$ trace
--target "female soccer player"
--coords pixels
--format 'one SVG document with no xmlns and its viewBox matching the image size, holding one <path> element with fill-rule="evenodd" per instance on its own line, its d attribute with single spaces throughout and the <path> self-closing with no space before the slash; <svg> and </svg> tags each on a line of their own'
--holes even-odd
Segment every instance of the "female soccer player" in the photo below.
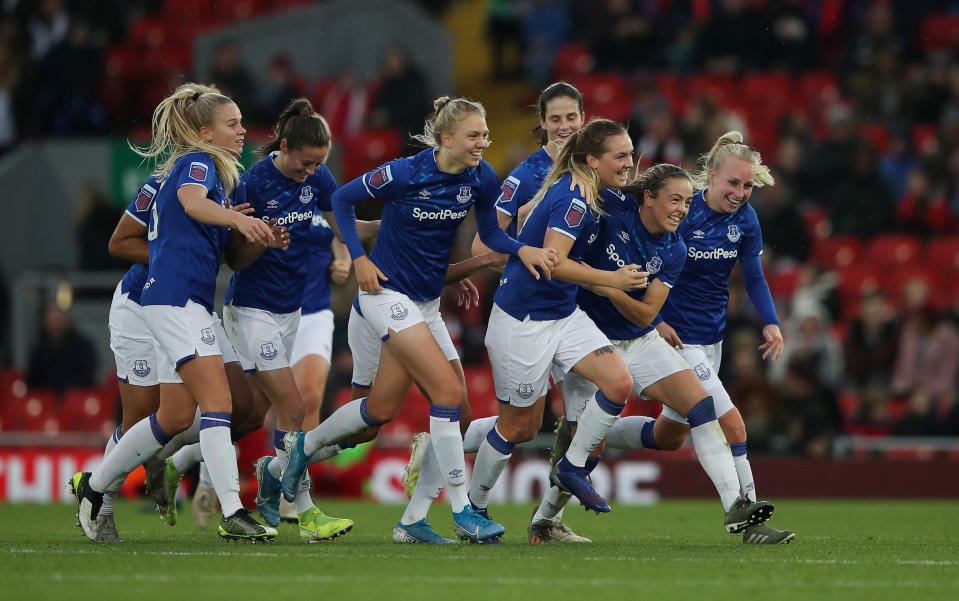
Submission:
<svg viewBox="0 0 959 601">
<path fill-rule="evenodd" d="M 231 279 L 224 310 L 228 333 L 236 346 L 244 369 L 249 371 L 276 411 L 277 419 L 274 437 L 276 457 L 261 457 L 255 464 L 258 487 L 257 504 L 265 521 L 274 527 L 279 524 L 279 479 L 288 460 L 281 441 L 288 431 L 301 431 L 305 410 L 291 366 L 291 355 L 298 332 L 307 281 L 326 281 L 326 304 L 328 308 L 329 285 L 326 274 L 333 232 L 326 218 L 333 219 L 330 198 L 338 186 L 325 163 L 332 144 L 329 126 L 304 97 L 292 101 L 279 116 L 272 141 L 259 150 L 264 157 L 240 178 L 245 198 L 259 218 L 285 227 L 291 236 L 287 249 L 252 249 L 238 272 Z M 308 478 L 300 486 L 295 500 L 301 538 L 313 542 L 338 536 L 352 529 L 353 521 L 328 517 L 312 503 Z M 313 245 L 315 235 L 325 240 L 325 249 Z M 332 334 L 332 315 L 327 326 Z M 318 265 L 319 272 L 310 271 Z"/>
<path fill-rule="evenodd" d="M 200 444 L 224 514 L 218 533 L 223 539 L 266 540 L 276 537 L 276 530 L 257 523 L 241 505 L 235 454 L 230 440 L 231 398 L 216 332 L 216 318 L 212 308 L 220 255 L 229 237 L 228 227 L 236 228 L 248 239 L 265 245 L 273 241 L 273 231 L 264 221 L 232 211 L 224 206 L 239 181 L 238 160 L 245 133 L 238 107 L 215 88 L 185 83 L 159 104 L 153 116 L 153 140 L 149 148 L 137 151 L 146 158 L 163 159 L 155 174 L 164 181 L 155 198 L 148 225 L 149 253 L 149 274 L 141 297 L 145 318 L 158 344 L 158 379 L 162 388 L 159 411 L 133 426 L 94 473 L 77 473 L 72 480 L 82 530 L 92 540 L 95 536 L 95 522 L 104 492 L 110 483 L 159 450 L 172 436 L 192 425 L 197 404 L 201 409 Z"/>
<path fill-rule="evenodd" d="M 772 505 L 764 502 L 748 502 L 740 497 L 733 458 L 717 428 L 713 403 L 694 373 L 673 348 L 664 341 L 651 324 L 680 276 L 686 259 L 686 246 L 676 230 L 686 214 L 692 198 L 691 178 L 684 170 L 674 165 L 660 164 L 649 168 L 623 190 L 630 195 L 608 200 L 605 207 L 611 216 L 602 223 L 599 234 L 586 251 L 585 262 L 599 269 L 614 269 L 621 264 L 633 262 L 643 264 L 652 279 L 648 289 L 627 294 L 615 289 L 600 287 L 579 290 L 577 303 L 609 338 L 630 369 L 634 392 L 659 400 L 679 414 L 688 417 L 696 451 L 702 465 L 719 492 L 726 512 L 725 527 L 729 532 L 738 532 L 749 525 L 765 521 L 772 512 Z M 549 489 L 531 521 L 528 531 L 530 543 L 556 543 L 551 522 L 555 513 L 569 501 L 569 494 L 555 486 Z M 567 420 L 573 425 L 583 410 L 583 405 L 595 392 L 596 386 L 573 372 L 567 379 Z M 596 453 L 587 460 L 587 472 L 598 464 L 599 458 Z M 652 436 L 651 424 L 643 436 Z M 638 210 L 634 197 L 641 200 Z"/>
<path fill-rule="evenodd" d="M 745 144 L 741 133 L 732 131 L 722 135 L 701 161 L 701 168 L 693 182 L 699 191 L 694 197 L 687 217 L 678 230 L 689 248 L 682 276 L 663 306 L 663 323 L 656 326 L 662 337 L 680 353 L 701 379 L 708 393 L 714 398 L 717 416 L 732 450 L 742 497 L 756 501 L 755 483 L 747 456 L 745 423 L 718 377 L 728 304 L 728 277 L 736 261 L 740 263 L 749 297 L 764 323 L 760 348 L 763 358 L 778 359 L 784 347 L 778 317 L 760 264 L 763 245 L 760 225 L 755 210 L 747 203 L 753 189 L 775 183 L 759 152 Z M 689 431 L 686 421 L 666 406 L 655 424 L 655 446 L 666 449 L 679 448 Z M 744 543 L 783 544 L 795 539 L 795 533 L 763 524 L 751 526 L 744 531 Z M 632 428 L 629 420 L 622 428 Z"/>
<path fill-rule="evenodd" d="M 488 495 L 512 453 L 513 445 L 530 440 L 540 428 L 551 364 L 559 365 L 565 372 L 572 369 L 598 385 L 599 390 L 587 406 L 579 428 L 559 466 L 558 480 L 588 507 L 600 512 L 610 511 L 607 502 L 594 491 L 586 479 L 585 460 L 617 418 L 631 390 L 632 381 L 626 366 L 602 333 L 575 304 L 577 285 L 604 285 L 629 291 L 646 286 L 646 275 L 634 264 L 626 264 L 614 271 L 597 270 L 579 262 L 590 238 L 596 234 L 603 212 L 599 191 L 624 185 L 632 165 L 632 144 L 622 125 L 599 118 L 568 138 L 554 165 L 532 203 L 533 209 L 520 231 L 519 241 L 554 248 L 559 253 L 552 280 L 534 280 L 511 258 L 506 267 L 495 297 L 486 337 L 497 397 L 501 404 L 499 420 L 479 448 L 473 472 L 469 499 L 476 509 L 486 510 Z M 573 174 L 586 184 L 589 203 L 569 188 Z"/>
<path fill-rule="evenodd" d="M 495 251 L 518 255 L 517 260 L 536 277 L 549 276 L 555 251 L 519 244 L 497 227 L 494 204 L 499 185 L 494 171 L 481 157 L 489 142 L 483 106 L 467 100 L 442 97 L 434 101 L 435 115 L 417 139 L 431 147 L 412 157 L 392 161 L 340 188 L 333 197 L 334 211 L 350 253 L 360 289 L 354 307 L 383 343 L 377 374 L 368 397 L 349 402 L 308 434 L 288 435 L 289 466 L 283 477 L 283 494 L 288 498 L 316 450 L 393 419 L 414 380 L 431 400 L 430 425 L 432 443 L 447 486 L 457 533 L 476 542 L 500 535 L 504 527 L 474 513 L 467 499 L 460 420 L 463 385 L 448 361 L 457 357 L 438 310 L 456 230 L 475 203 L 479 236 Z M 380 232 L 370 256 L 366 255 L 357 235 L 353 205 L 375 197 L 386 199 Z M 427 526 L 432 542 L 444 540 Z M 406 530 L 410 538 L 418 541 L 418 533 Z"/>
</svg>

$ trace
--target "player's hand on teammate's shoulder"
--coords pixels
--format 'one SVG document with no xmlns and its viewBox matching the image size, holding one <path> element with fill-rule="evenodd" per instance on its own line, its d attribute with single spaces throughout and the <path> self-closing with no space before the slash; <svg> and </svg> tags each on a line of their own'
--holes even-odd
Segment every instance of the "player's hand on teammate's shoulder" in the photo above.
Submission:
<svg viewBox="0 0 959 601">
<path fill-rule="evenodd" d="M 556 250 L 550 247 L 542 248 L 526 245 L 520 248 L 517 255 L 527 268 L 534 276 L 537 280 L 540 279 L 540 271 L 547 279 L 551 279 L 552 271 L 558 261 L 558 256 Z"/>
<path fill-rule="evenodd" d="M 762 333 L 765 342 L 758 347 L 760 351 L 763 351 L 762 358 L 764 359 L 769 358 L 776 361 L 782 354 L 784 343 L 780 327 L 775 324 L 769 324 L 764 327 Z"/>
<path fill-rule="evenodd" d="M 357 280 L 360 290 L 370 293 L 375 293 L 381 291 L 382 287 L 379 280 L 388 281 L 388 279 L 376 265 L 365 255 L 361 255 L 353 260 L 353 264 Z"/>
<path fill-rule="evenodd" d="M 331 261 L 329 269 L 329 273 L 331 281 L 336 284 L 341 285 L 345 283 L 350 275 L 351 267 L 351 261 L 339 259 Z"/>
<path fill-rule="evenodd" d="M 593 206 L 595 199 L 592 187 L 586 185 L 586 182 L 575 175 L 571 173 L 571 180 L 569 190 L 571 192 L 575 192 L 583 198 L 589 206 Z"/>
</svg>

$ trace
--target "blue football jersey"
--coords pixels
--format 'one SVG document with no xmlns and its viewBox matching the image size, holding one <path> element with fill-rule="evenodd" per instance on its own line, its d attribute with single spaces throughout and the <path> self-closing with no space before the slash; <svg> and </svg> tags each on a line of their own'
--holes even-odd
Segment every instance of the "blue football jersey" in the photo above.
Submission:
<svg viewBox="0 0 959 601">
<path fill-rule="evenodd" d="M 526 204 L 535 196 L 553 163 L 552 159 L 545 147 L 541 147 L 538 151 L 534 152 L 512 171 L 502 184 L 499 196 L 496 203 L 497 210 L 510 216 L 514 219 L 506 231 L 510 236 L 515 237 L 517 228 L 517 214 L 520 208 Z"/>
<path fill-rule="evenodd" d="M 381 285 L 404 293 L 414 301 L 428 301 L 440 297 L 458 227 L 475 203 L 477 211 L 495 211 L 495 200 L 499 191 L 497 176 L 491 166 L 485 161 L 458 174 L 448 174 L 439 170 L 434 155 L 432 147 L 411 157 L 396 159 L 364 175 L 361 180 L 370 198 L 386 199 L 378 236 L 369 257 L 389 279 Z"/>
<path fill-rule="evenodd" d="M 728 278 L 739 257 L 762 255 L 763 245 L 760 226 L 756 212 L 751 205 L 745 204 L 733 213 L 717 212 L 708 207 L 702 191 L 695 193 L 687 216 L 677 230 L 687 245 L 687 259 L 681 277 L 669 295 L 661 313 L 664 320 L 674 328 L 685 344 L 711 344 L 721 341 L 724 336 L 728 299 Z"/>
<path fill-rule="evenodd" d="M 139 189 L 136 196 L 126 209 L 126 214 L 145 227 L 148 226 L 149 217 L 156 195 L 160 188 L 160 181 L 155 177 L 151 176 Z M 121 292 L 128 293 L 128 298 L 139 305 L 144 284 L 147 280 L 149 270 L 146 264 L 134 263 L 125 274 L 121 282 Z"/>
<path fill-rule="evenodd" d="M 191 185 L 204 187 L 208 200 L 226 206 L 226 197 L 211 156 L 201 152 L 185 154 L 177 160 L 156 195 L 148 223 L 149 259 L 149 273 L 141 297 L 141 305 L 185 306 L 188 300 L 194 300 L 212 312 L 220 257 L 229 238 L 227 227 L 206 224 L 190 218 L 176 195 L 180 187 Z"/>
<path fill-rule="evenodd" d="M 585 251 L 584 262 L 597 269 L 616 270 L 631 263 L 644 266 L 650 281 L 657 279 L 671 289 L 675 286 L 686 260 L 686 247 L 679 234 L 669 232 L 657 237 L 649 233 L 639 218 L 638 206 L 630 196 L 627 201 L 620 204 L 607 200 L 608 217 L 602 220 L 598 235 Z M 577 298 L 578 304 L 610 340 L 632 340 L 640 337 L 652 330 L 653 326 L 639 326 L 621 314 L 609 299 L 580 288 Z M 645 288 L 629 292 L 630 296 L 641 301 L 647 292 Z"/>
<path fill-rule="evenodd" d="M 329 169 L 322 164 L 302 184 L 284 176 L 274 164 L 274 154 L 262 159 L 240 178 L 246 200 L 254 210 L 253 215 L 266 221 L 277 219 L 277 225 L 285 226 L 290 236 L 289 246 L 286 250 L 269 248 L 251 265 L 232 276 L 225 300 L 237 306 L 257 308 L 276 313 L 288 313 L 296 311 L 303 304 L 304 290 L 311 275 L 308 259 L 311 251 L 311 231 L 314 218 L 321 211 L 332 211 L 331 199 L 337 185 Z"/>
<path fill-rule="evenodd" d="M 309 254 L 307 260 L 307 282 L 303 297 L 302 314 L 314 313 L 331 308 L 330 297 L 331 284 L 329 274 L 329 268 L 331 261 L 331 246 L 335 234 L 325 218 L 319 211 L 314 214 L 309 234 Z"/>
<path fill-rule="evenodd" d="M 532 211 L 518 237 L 519 242 L 538 247 L 543 247 L 547 230 L 552 229 L 573 239 L 574 243 L 568 254 L 570 260 L 581 261 L 589 239 L 598 233 L 599 217 L 576 192 L 569 192 L 570 177 L 567 173 L 551 186 L 538 206 Z M 493 301 L 507 313 L 520 321 L 529 316 L 532 320 L 554 320 L 569 316 L 575 310 L 577 285 L 543 277 L 536 280 L 517 256 L 511 256 L 500 280 L 500 284 Z"/>
</svg>

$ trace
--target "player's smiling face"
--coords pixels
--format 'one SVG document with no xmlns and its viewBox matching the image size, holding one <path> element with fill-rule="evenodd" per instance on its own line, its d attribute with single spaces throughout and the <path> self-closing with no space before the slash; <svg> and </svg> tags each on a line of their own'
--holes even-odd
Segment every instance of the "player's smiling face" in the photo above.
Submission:
<svg viewBox="0 0 959 601">
<path fill-rule="evenodd" d="M 633 166 L 633 145 L 629 137 L 625 132 L 606 138 L 605 151 L 598 158 L 587 154 L 587 161 L 590 167 L 594 169 L 599 179 L 600 189 L 604 189 L 609 187 L 618 188 L 625 185 L 630 171 Z"/>
<path fill-rule="evenodd" d="M 755 168 L 753 164 L 733 156 L 729 156 L 716 168 L 709 171 L 709 188 L 706 194 L 707 205 L 716 212 L 733 213 L 748 201 L 754 186 Z"/>
<path fill-rule="evenodd" d="M 567 96 L 559 96 L 546 103 L 546 112 L 545 119 L 540 117 L 540 126 L 547 132 L 547 144 L 563 144 L 569 136 L 581 129 L 583 124 L 583 114 L 580 110 L 578 103 L 574 98 Z"/>
<path fill-rule="evenodd" d="M 200 134 L 203 139 L 214 145 L 225 149 L 238 156 L 242 153 L 246 130 L 242 125 L 242 115 L 236 104 L 232 103 L 219 105 L 214 111 L 212 123 L 208 126 L 200 127 Z"/>
<path fill-rule="evenodd" d="M 641 216 L 644 225 L 649 232 L 654 235 L 660 235 L 667 232 L 675 232 L 679 225 L 688 213 L 693 194 L 692 185 L 685 176 L 669 177 L 655 195 L 650 195 L 649 191 L 644 191 L 644 204 Z"/>
<path fill-rule="evenodd" d="M 484 151 L 490 145 L 489 134 L 485 118 L 478 113 L 469 113 L 460 120 L 453 132 L 444 132 L 442 136 L 443 143 L 442 150 L 449 158 L 449 163 L 457 172 L 479 165 Z"/>
<path fill-rule="evenodd" d="M 281 140 L 280 152 L 274 159 L 274 163 L 280 172 L 286 177 L 299 183 L 303 183 L 309 176 L 313 174 L 320 165 L 325 163 L 330 153 L 330 146 L 306 146 L 290 151 L 285 138 Z"/>
</svg>

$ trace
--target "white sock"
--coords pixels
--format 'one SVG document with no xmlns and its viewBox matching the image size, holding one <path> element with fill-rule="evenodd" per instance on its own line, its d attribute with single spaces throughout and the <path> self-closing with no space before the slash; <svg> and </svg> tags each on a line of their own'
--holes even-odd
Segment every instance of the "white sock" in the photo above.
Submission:
<svg viewBox="0 0 959 601">
<path fill-rule="evenodd" d="M 214 488 L 212 479 L 210 475 L 209 470 L 206 463 L 201 460 L 199 463 L 198 478 L 200 484 L 207 488 Z M 237 450 L 234 446 L 234 452 Z M 202 453 L 201 458 L 202 460 Z"/>
<path fill-rule="evenodd" d="M 730 447 L 732 452 L 735 466 L 740 486 L 740 496 L 754 502 L 757 500 L 755 485 L 750 463 L 747 458 L 746 443 L 730 443 Z"/>
<path fill-rule="evenodd" d="M 476 453 L 489 432 L 495 425 L 498 418 L 495 415 L 490 417 L 475 419 L 471 422 L 463 438 L 464 454 Z"/>
<path fill-rule="evenodd" d="M 620 419 L 612 426 L 607 434 L 607 447 L 625 450 L 637 450 L 655 447 L 647 447 L 643 440 L 643 430 L 646 423 L 655 423 L 655 419 L 644 416 L 628 416 Z"/>
<path fill-rule="evenodd" d="M 584 467 L 587 458 L 605 437 L 610 429 L 619 417 L 624 405 L 611 401 L 601 391 L 597 391 L 595 395 L 588 401 L 577 423 L 577 428 L 565 456 L 569 462 L 578 467 Z"/>
<path fill-rule="evenodd" d="M 119 486 L 116 486 L 116 490 L 112 490 L 116 482 L 115 480 L 107 489 L 104 493 L 101 507 L 99 515 L 113 515 L 114 511 L 114 503 L 117 495 L 117 491 L 122 485 L 124 481 L 120 481 Z M 115 446 L 122 435 L 121 430 L 122 426 L 118 426 L 106 443 L 103 457 L 107 457 Z"/>
<path fill-rule="evenodd" d="M 547 520 L 551 520 L 561 515 L 563 509 L 572 497 L 571 493 L 562 490 L 555 486 L 549 486 L 538 509 L 535 513 L 531 521 Z"/>
<path fill-rule="evenodd" d="M 311 456 L 321 448 L 338 442 L 355 435 L 372 426 L 383 425 L 369 417 L 366 411 L 366 398 L 352 400 L 338 409 L 318 426 L 305 435 L 304 451 L 307 456 Z"/>
<path fill-rule="evenodd" d="M 476 507 L 487 508 L 490 491 L 493 488 L 511 456 L 514 444 L 502 437 L 495 425 L 484 438 L 475 458 L 469 495 L 469 499 Z"/>
<path fill-rule="evenodd" d="M 172 462 L 176 470 L 180 475 L 184 474 L 197 464 L 203 461 L 202 452 L 199 443 L 195 443 L 183 447 L 172 455 Z"/>
<path fill-rule="evenodd" d="M 739 496 L 739 482 L 733 458 L 721 427 L 716 419 L 711 396 L 706 398 L 692 408 L 686 416 L 691 426 L 690 437 L 700 463 L 704 470 L 712 481 L 719 494 L 724 510 L 728 511 Z"/>
<path fill-rule="evenodd" d="M 424 451 L 419 476 L 412 496 L 400 521 L 403 525 L 410 525 L 425 518 L 434 500 L 440 496 L 445 484 L 445 479 L 439 468 L 431 439 Z"/>
<path fill-rule="evenodd" d="M 298 489 L 294 500 L 296 512 L 299 514 L 311 508 L 314 504 L 311 495 L 311 481 L 308 470 L 303 475 L 299 483 Z"/>
<path fill-rule="evenodd" d="M 196 411 L 194 420 L 189 428 L 171 438 L 169 442 L 157 453 L 156 457 L 162 460 L 171 456 L 184 446 L 199 443 L 200 417 L 201 414 L 199 408 Z"/>
<path fill-rule="evenodd" d="M 158 426 L 155 414 L 142 420 L 130 428 L 122 437 L 97 469 L 92 473 L 89 482 L 92 489 L 99 492 L 104 492 L 116 479 L 124 478 L 134 469 L 156 453 L 171 438 Z"/>
<path fill-rule="evenodd" d="M 271 460 L 267 466 L 270 475 L 277 479 L 281 478 L 283 472 L 288 464 L 289 457 L 284 448 L 283 440 L 287 432 L 278 428 L 274 429 L 274 445 L 275 457 Z"/>
<path fill-rule="evenodd" d="M 231 414 L 227 412 L 207 412 L 202 415 L 200 435 L 200 444 L 204 461 L 209 471 L 211 479 L 225 517 L 229 517 L 243 507 L 239 497 L 239 480 L 235 449 L 232 444 L 230 433 L 230 424 Z"/>
<path fill-rule="evenodd" d="M 343 451 L 343 447 L 338 443 L 322 447 L 311 455 L 310 456 L 310 463 L 313 464 L 321 462 L 336 456 Z"/>
<path fill-rule="evenodd" d="M 463 443 L 459 425 L 460 407 L 446 407 L 433 404 L 430 408 L 430 426 L 431 442 L 441 472 L 444 476 L 447 486 L 447 494 L 454 513 L 459 513 L 468 503 L 465 475 L 465 461 L 463 451 Z"/>
</svg>

